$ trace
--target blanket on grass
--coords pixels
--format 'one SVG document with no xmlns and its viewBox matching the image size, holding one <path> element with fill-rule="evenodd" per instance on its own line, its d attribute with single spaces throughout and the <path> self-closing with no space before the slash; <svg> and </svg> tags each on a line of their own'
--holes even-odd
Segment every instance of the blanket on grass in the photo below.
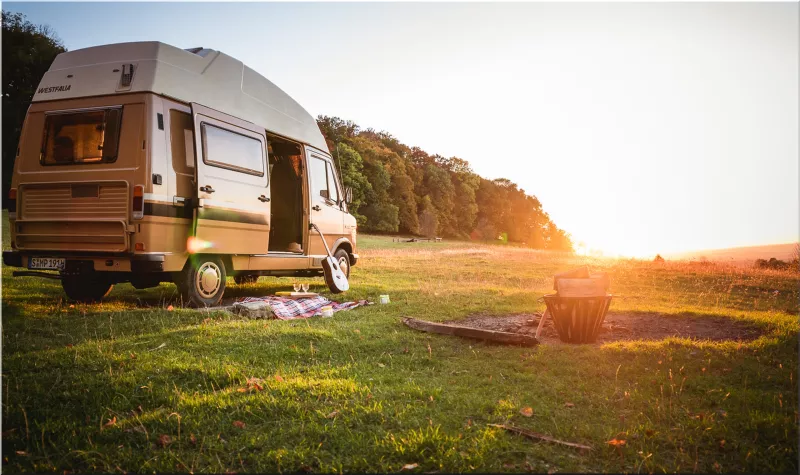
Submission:
<svg viewBox="0 0 800 475">
<path fill-rule="evenodd" d="M 298 299 L 292 299 L 274 296 L 268 296 L 264 297 L 247 297 L 237 300 L 237 302 L 245 303 L 254 302 L 267 302 L 276 318 L 283 320 L 308 318 L 314 316 L 321 315 L 321 309 L 329 304 L 332 308 L 334 313 L 351 309 L 370 304 L 370 302 L 366 300 L 339 303 L 320 296 Z"/>
</svg>

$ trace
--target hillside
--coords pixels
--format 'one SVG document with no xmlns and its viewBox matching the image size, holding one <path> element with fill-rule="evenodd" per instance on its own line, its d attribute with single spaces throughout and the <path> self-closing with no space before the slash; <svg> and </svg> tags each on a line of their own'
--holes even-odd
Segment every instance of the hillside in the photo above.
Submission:
<svg viewBox="0 0 800 475">
<path fill-rule="evenodd" d="M 693 251 L 681 253 L 668 254 L 664 254 L 664 258 L 687 260 L 704 258 L 713 261 L 726 261 L 736 263 L 751 263 L 757 259 L 769 259 L 773 257 L 782 260 L 791 260 L 794 256 L 797 243 L 786 243 L 770 245 L 740 247 L 717 249 Z"/>
</svg>

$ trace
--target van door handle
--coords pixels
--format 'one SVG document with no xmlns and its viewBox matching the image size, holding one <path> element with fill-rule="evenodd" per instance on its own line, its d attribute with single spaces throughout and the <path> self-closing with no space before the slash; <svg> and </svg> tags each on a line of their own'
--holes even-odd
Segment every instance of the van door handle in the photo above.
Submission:
<svg viewBox="0 0 800 475">
<path fill-rule="evenodd" d="M 314 205 L 312 208 L 312 210 L 319 211 L 321 211 L 321 207 L 318 205 Z"/>
<path fill-rule="evenodd" d="M 213 193 L 216 191 L 209 185 L 205 185 L 207 186 L 201 186 L 199 189 L 200 191 L 208 193 Z"/>
<path fill-rule="evenodd" d="M 262 195 L 257 198 L 262 202 L 270 202 L 270 198 L 265 196 L 266 195 Z"/>
</svg>

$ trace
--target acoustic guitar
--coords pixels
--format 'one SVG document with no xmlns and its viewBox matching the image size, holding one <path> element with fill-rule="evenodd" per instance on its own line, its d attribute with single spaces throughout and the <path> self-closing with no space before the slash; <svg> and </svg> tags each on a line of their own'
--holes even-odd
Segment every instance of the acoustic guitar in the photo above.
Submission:
<svg viewBox="0 0 800 475">
<path fill-rule="evenodd" d="M 349 288 L 347 277 L 331 253 L 324 236 L 320 229 L 313 223 L 310 223 L 310 227 L 314 228 L 319 234 L 328 256 L 322 260 L 322 265 L 326 282 L 331 292 L 335 294 L 341 293 L 347 291 Z"/>
</svg>

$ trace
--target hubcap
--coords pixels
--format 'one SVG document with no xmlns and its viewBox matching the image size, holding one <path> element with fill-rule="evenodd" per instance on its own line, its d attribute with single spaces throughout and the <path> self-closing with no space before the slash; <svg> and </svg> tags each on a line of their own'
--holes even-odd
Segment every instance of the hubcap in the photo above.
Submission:
<svg viewBox="0 0 800 475">
<path fill-rule="evenodd" d="M 349 275 L 349 262 L 347 258 L 345 257 L 340 257 L 338 261 L 339 266 L 343 273 L 347 276 Z"/>
<path fill-rule="evenodd" d="M 199 294 L 204 298 L 210 298 L 214 297 L 220 288 L 221 280 L 221 271 L 217 265 L 212 262 L 204 262 L 197 271 L 196 288 Z"/>
</svg>

